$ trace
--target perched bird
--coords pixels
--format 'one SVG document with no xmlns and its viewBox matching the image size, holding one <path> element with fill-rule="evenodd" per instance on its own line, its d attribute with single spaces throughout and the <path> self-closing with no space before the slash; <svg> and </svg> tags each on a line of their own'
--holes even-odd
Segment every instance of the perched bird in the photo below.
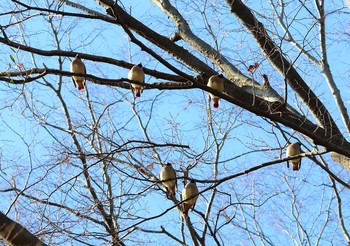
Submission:
<svg viewBox="0 0 350 246">
<path fill-rule="evenodd" d="M 210 77 L 208 81 L 207 86 L 218 91 L 222 93 L 224 90 L 224 85 L 223 80 L 224 76 L 221 74 L 217 75 L 214 75 Z M 209 99 L 212 99 L 214 104 L 214 108 L 219 108 L 219 97 L 216 96 L 210 93 L 209 94 Z"/>
<path fill-rule="evenodd" d="M 131 69 L 128 74 L 128 79 L 130 80 L 134 80 L 139 82 L 144 83 L 145 77 L 142 65 L 141 63 L 137 65 L 134 65 Z M 137 84 L 131 83 L 132 89 L 133 91 L 134 89 L 136 93 L 136 97 L 140 97 L 141 95 L 142 86 Z"/>
<path fill-rule="evenodd" d="M 198 189 L 194 180 L 191 180 L 190 182 L 186 184 L 182 192 L 183 207 L 183 215 L 186 216 L 187 216 L 189 210 L 192 206 L 192 210 L 194 209 L 198 196 Z M 185 201 L 187 199 L 189 199 L 189 200 Z M 192 196 L 193 198 L 191 198 Z"/>
<path fill-rule="evenodd" d="M 73 73 L 77 73 L 86 74 L 86 69 L 84 64 L 79 57 L 79 55 L 77 54 L 70 64 L 70 72 Z M 85 76 L 74 76 L 76 75 L 72 76 L 72 80 L 75 87 L 78 85 L 78 90 L 84 90 L 85 88 Z"/>
<path fill-rule="evenodd" d="M 301 150 L 300 145 L 301 147 L 301 143 L 297 142 L 291 144 L 287 147 L 286 156 L 287 158 L 290 157 L 301 154 L 302 153 Z M 301 157 L 297 158 L 287 161 L 287 166 L 289 169 L 289 161 L 292 163 L 293 167 L 293 171 L 298 172 L 301 166 Z"/>
<path fill-rule="evenodd" d="M 167 196 L 168 198 L 172 197 L 175 197 L 176 194 L 175 191 L 177 187 L 176 172 L 170 163 L 166 163 L 168 164 L 162 164 L 162 168 L 160 172 L 159 178 L 161 181 L 165 180 L 169 180 L 170 181 L 165 181 L 161 183 L 164 185 L 167 191 Z M 168 179 L 173 179 L 171 180 Z"/>
</svg>

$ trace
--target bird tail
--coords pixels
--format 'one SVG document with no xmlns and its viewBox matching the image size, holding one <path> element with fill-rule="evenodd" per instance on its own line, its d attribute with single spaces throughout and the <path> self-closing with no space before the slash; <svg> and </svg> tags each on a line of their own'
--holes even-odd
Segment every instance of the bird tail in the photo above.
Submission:
<svg viewBox="0 0 350 246">
<path fill-rule="evenodd" d="M 80 81 L 77 81 L 78 86 L 78 90 L 81 91 L 85 90 L 84 82 Z"/>
<path fill-rule="evenodd" d="M 299 165 L 298 164 L 294 165 L 293 163 L 293 170 L 294 172 L 298 172 L 299 170 Z"/>
<path fill-rule="evenodd" d="M 137 98 L 141 97 L 141 88 L 135 88 L 136 96 Z"/>
<path fill-rule="evenodd" d="M 171 197 L 175 197 L 176 196 L 175 187 L 175 186 L 169 188 L 169 193 Z"/>
<path fill-rule="evenodd" d="M 183 203 L 183 212 L 182 212 L 185 217 L 188 215 L 188 212 L 192 205 L 193 204 Z"/>
<path fill-rule="evenodd" d="M 214 108 L 217 108 L 215 109 L 219 108 L 219 98 L 213 98 L 213 104 Z"/>
</svg>

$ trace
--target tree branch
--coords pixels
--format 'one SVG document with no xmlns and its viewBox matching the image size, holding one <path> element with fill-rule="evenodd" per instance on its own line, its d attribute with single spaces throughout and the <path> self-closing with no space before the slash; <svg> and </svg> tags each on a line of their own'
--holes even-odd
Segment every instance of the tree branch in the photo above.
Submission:
<svg viewBox="0 0 350 246">
<path fill-rule="evenodd" d="M 324 105 L 312 91 L 294 68 L 292 64 L 283 56 L 279 48 L 269 36 L 263 24 L 257 20 L 248 7 L 240 0 L 225 0 L 230 8 L 232 13 L 236 15 L 252 34 L 262 50 L 266 55 L 273 66 L 284 76 L 291 87 L 299 96 L 312 113 L 318 122 L 325 130 L 327 134 L 342 136 L 336 124 Z"/>
<path fill-rule="evenodd" d="M 0 237 L 8 243 L 12 245 L 29 245 L 42 246 L 46 246 L 46 244 L 44 243 L 22 226 L 9 218 L 4 214 L 0 211 Z"/>
</svg>

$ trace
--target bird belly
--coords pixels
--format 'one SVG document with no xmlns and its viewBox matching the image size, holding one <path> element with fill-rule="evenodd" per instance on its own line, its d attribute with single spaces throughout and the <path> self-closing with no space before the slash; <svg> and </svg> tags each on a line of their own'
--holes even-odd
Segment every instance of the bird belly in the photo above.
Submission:
<svg viewBox="0 0 350 246">
<path fill-rule="evenodd" d="M 78 82 L 79 81 L 80 82 L 84 82 L 85 81 L 85 77 L 79 76 L 73 76 L 73 79 Z"/>
<path fill-rule="evenodd" d="M 301 159 L 302 158 L 298 158 L 290 160 L 290 162 L 294 165 L 298 165 Z"/>
<path fill-rule="evenodd" d="M 169 181 L 163 182 L 163 185 L 169 188 L 175 186 L 175 180 L 173 180 Z M 166 180 L 165 178 L 164 180 Z"/>
<path fill-rule="evenodd" d="M 72 64 L 71 68 L 71 72 L 76 73 L 85 73 L 85 69 L 84 66 L 83 66 L 76 64 Z"/>
<path fill-rule="evenodd" d="M 85 70 L 84 66 L 80 66 L 77 64 L 72 64 L 71 67 L 71 72 L 74 73 L 78 73 L 85 74 Z M 85 77 L 81 76 L 73 76 L 73 78 L 75 81 L 79 81 L 81 82 L 85 81 Z"/>
<path fill-rule="evenodd" d="M 224 88 L 222 83 L 213 83 L 209 85 L 211 86 L 210 87 L 213 89 L 217 90 L 219 92 L 223 92 Z"/>
<path fill-rule="evenodd" d="M 192 189 L 188 190 L 184 190 L 186 191 L 181 195 L 183 196 L 183 200 L 187 200 L 185 199 L 192 197 L 196 192 Z M 198 197 L 198 196 L 195 197 L 190 199 L 184 202 L 184 203 L 189 204 L 194 204 L 196 201 Z"/>
<path fill-rule="evenodd" d="M 139 81 L 140 82 L 144 82 L 144 75 L 143 73 L 139 73 L 134 71 L 132 73 L 128 75 L 128 78 L 131 80 Z"/>
<path fill-rule="evenodd" d="M 134 88 L 141 88 L 142 86 L 137 84 L 131 83 L 131 86 Z"/>
<path fill-rule="evenodd" d="M 168 187 L 169 188 L 175 186 L 175 182 L 176 182 L 175 180 L 172 180 L 168 181 L 162 182 L 164 186 Z M 163 181 L 164 180 L 172 179 L 176 178 L 172 175 L 165 175 L 167 174 L 163 175 L 159 178 Z"/>
</svg>

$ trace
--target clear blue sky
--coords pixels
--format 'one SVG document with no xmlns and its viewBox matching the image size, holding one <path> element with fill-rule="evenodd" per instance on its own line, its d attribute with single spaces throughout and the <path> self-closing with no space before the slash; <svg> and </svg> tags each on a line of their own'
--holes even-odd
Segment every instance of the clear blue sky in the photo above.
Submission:
<svg viewBox="0 0 350 246">
<path fill-rule="evenodd" d="M 9 188 L 8 182 L 15 182 L 20 190 L 26 182 L 28 186 L 34 184 L 33 190 L 38 190 L 38 196 L 45 197 L 52 192 L 52 185 L 61 184 L 63 176 L 66 180 L 78 173 L 72 164 L 78 164 L 72 159 L 70 165 L 62 164 L 52 172 L 50 168 L 56 164 L 60 158 L 55 151 L 60 147 L 53 135 L 65 144 L 71 141 L 68 135 L 55 130 L 52 137 L 36 120 L 28 117 L 32 115 L 26 104 L 35 105 L 35 112 L 52 124 L 65 128 L 66 124 L 62 109 L 52 91 L 36 82 L 23 86 L 9 86 L 3 83 L 0 87 L 4 109 L 0 111 L 0 166 L 0 190 Z M 284 163 L 272 166 L 226 183 L 217 188 L 230 194 L 218 194 L 215 210 L 227 205 L 230 195 L 233 202 L 264 204 L 255 214 L 266 235 L 272 239 L 276 245 L 292 244 L 288 231 L 294 236 L 302 234 L 295 224 L 286 219 L 297 215 L 310 231 L 311 240 L 317 238 L 328 203 L 334 211 L 336 207 L 332 189 L 322 184 L 329 184 L 328 176 L 309 160 L 304 159 L 301 171 L 296 174 L 287 169 Z M 152 100 L 158 95 L 158 100 L 154 106 L 148 128 L 151 140 L 158 143 L 167 142 L 189 145 L 191 149 L 189 156 L 182 155 L 175 149 L 160 150 L 162 161 L 171 161 L 178 170 L 194 161 L 191 154 L 200 153 L 206 145 L 206 136 L 211 144 L 213 139 L 209 132 L 206 113 L 207 94 L 199 90 L 181 91 L 168 91 L 146 90 L 137 101 L 137 108 L 144 124 L 149 119 Z M 278 143 L 273 134 L 274 129 L 262 119 L 221 100 L 221 108 L 213 112 L 217 121 L 221 120 L 223 129 L 235 125 L 220 155 L 220 178 L 279 157 L 283 152 L 275 150 L 286 143 L 282 140 Z M 79 19 L 73 21 L 63 19 L 62 25 L 74 26 L 74 32 L 62 34 L 62 49 L 95 54 L 136 63 L 142 62 L 145 67 L 167 71 L 151 57 L 134 44 L 130 44 L 126 35 L 121 29 L 101 22 Z M 270 74 L 270 83 L 278 91 L 283 92 L 282 79 L 269 64 L 248 35 L 241 32 L 239 25 L 228 12 L 218 7 L 215 11 L 222 14 L 220 22 L 215 18 L 210 19 L 224 53 L 233 64 L 245 71 L 245 67 L 256 61 L 261 63 L 260 72 Z M 93 84 L 88 82 L 88 89 L 92 101 L 101 103 L 94 103 L 97 113 L 107 104 L 118 101 L 110 110 L 110 117 L 102 120 L 106 127 L 102 129 L 108 132 L 111 120 L 117 127 L 127 124 L 127 128 L 115 135 L 115 140 L 145 139 L 130 109 L 131 91 Z M 348 39 L 336 34 L 349 28 L 349 21 L 342 16 L 329 15 L 329 27 L 335 33 L 329 41 L 329 54 L 333 74 L 345 101 L 349 100 L 348 92 L 350 47 Z M 76 128 L 85 132 L 91 120 L 85 100 L 86 92 L 78 92 L 73 86 L 70 78 L 64 76 L 63 95 L 72 114 Z M 317 68 L 301 56 L 295 64 L 307 82 L 324 101 L 341 127 L 340 118 L 325 81 Z M 170 20 L 148 1 L 133 2 L 128 1 L 132 14 L 150 26 L 167 35 L 171 35 L 175 29 Z M 254 207 L 247 205 L 242 206 L 232 205 L 227 211 L 228 217 L 236 213 L 236 218 L 225 230 L 226 240 L 235 240 L 239 246 L 249 244 L 248 235 L 236 229 L 238 225 L 245 225 L 251 229 L 255 226 L 252 219 Z M 144 199 L 135 203 L 131 212 L 148 217 L 156 215 L 173 205 L 159 190 L 145 193 Z M 52 39 L 48 35 L 49 27 L 34 17 L 25 28 L 33 35 L 29 44 L 44 49 L 56 49 Z M 128 70 L 85 60 L 87 72 L 101 77 L 114 78 L 127 77 Z M 170 231 L 179 236 L 179 213 L 174 209 L 162 218 L 141 224 L 143 228 L 156 229 L 163 225 Z M 213 40 L 199 28 L 203 25 L 203 19 L 195 11 L 195 5 L 184 6 L 178 2 L 195 33 L 211 44 Z M 14 57 L 27 68 L 44 65 L 57 69 L 57 58 L 37 57 L 34 65 L 28 53 L 20 51 Z M 190 175 L 199 179 L 213 179 L 212 163 L 202 162 Z M 58 202 L 64 201 L 79 209 L 79 203 L 65 194 L 71 187 L 69 181 L 62 189 L 52 194 L 51 199 Z M 12 63 L 7 48 L 1 43 L 0 50 L 4 57 L 0 62 L 2 72 Z M 197 202 L 197 210 L 204 212 L 211 192 L 206 192 Z M 305 35 L 306 30 L 301 24 L 305 16 L 300 12 L 300 23 L 293 24 L 293 34 Z M 6 212 L 12 201 L 6 193 L 1 193 L 0 210 Z M 149 150 L 137 156 L 148 164 L 155 160 Z M 332 170 L 348 181 L 349 175 L 330 161 Z M 329 233 L 338 226 L 336 217 L 331 217 L 328 228 Z M 36 183 L 45 170 L 48 174 L 44 187 Z M 202 221 L 198 215 L 191 213 L 191 219 L 200 229 Z M 344 242 L 339 227 L 333 243 Z M 204 154 L 203 159 L 214 160 L 214 151 Z M 23 88 L 27 101 L 22 98 L 14 99 Z M 77 191 L 83 190 L 83 182 L 77 179 Z M 349 210 L 344 206 L 344 219 L 349 220 Z M 155 78 L 146 76 L 146 83 L 158 82 Z M 299 54 L 291 50 L 288 55 L 292 60 Z M 63 70 L 68 71 L 70 59 L 66 59 Z M 297 208 L 291 203 L 293 195 L 297 196 Z M 55 76 L 49 76 L 50 82 L 54 84 L 59 79 Z M 239 156 L 252 150 L 263 150 L 264 154 L 257 152 Z M 129 192 L 137 192 L 142 185 L 137 184 Z M 29 206 L 27 199 L 20 198 L 19 203 Z M 257 12 L 264 13 L 259 7 L 249 3 Z M 344 205 L 349 192 L 343 190 Z M 289 102 L 294 106 L 295 97 L 291 94 Z M 198 184 L 200 191 L 210 184 Z M 86 149 L 90 150 L 87 141 L 81 139 Z M 1 26 L 9 21 L 0 17 Z M 12 209 L 10 215 L 15 220 L 16 213 Z M 156 175 L 161 165 L 154 165 Z M 317 57 L 319 50 L 309 51 Z M 309 32 L 311 36 L 317 39 L 316 32 Z M 225 223 L 224 214 L 218 221 Z M 179 192 L 184 186 L 179 181 Z M 87 7 L 98 8 L 93 3 Z M 13 29 L 11 34 L 15 35 L 18 30 Z M 318 220 L 320 208 L 322 219 Z M 291 15 L 296 13 L 291 6 Z M 21 38 L 13 36 L 19 43 Z M 29 217 L 21 223 L 31 221 Z M 56 26 L 61 19 L 55 19 Z M 300 135 L 295 135 L 305 143 Z M 325 155 L 326 160 L 330 160 L 329 155 Z M 96 167 L 96 177 L 100 170 Z M 170 60 L 169 56 L 158 51 Z M 191 49 L 181 41 L 185 48 Z M 34 170 L 29 172 L 31 164 Z M 126 159 L 126 155 L 119 158 Z"/>
</svg>

